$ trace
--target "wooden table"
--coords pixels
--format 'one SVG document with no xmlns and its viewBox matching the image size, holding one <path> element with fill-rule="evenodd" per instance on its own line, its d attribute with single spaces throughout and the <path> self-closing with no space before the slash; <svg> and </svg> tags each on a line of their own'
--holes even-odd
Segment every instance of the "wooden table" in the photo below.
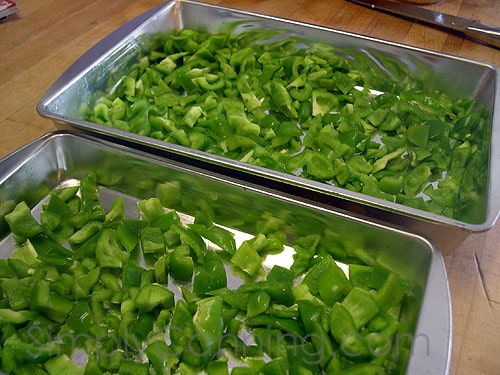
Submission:
<svg viewBox="0 0 500 375">
<path fill-rule="evenodd" d="M 52 122 L 39 116 L 35 108 L 37 101 L 53 81 L 84 52 L 112 31 L 132 18 L 162 2 L 158 0 L 131 1 L 127 0 L 16 0 L 21 12 L 0 22 L 0 157 L 57 128 Z M 470 236 L 445 258 L 451 292 L 453 315 L 453 348 L 450 374 L 498 374 L 500 370 L 500 253 L 500 223 L 485 233 Z M 208 0 L 210 2 L 326 26 L 484 61 L 500 66 L 500 50 L 489 47 L 440 30 L 371 10 L 343 0 Z M 500 2 L 492 0 L 442 0 L 430 8 L 465 17 L 479 19 L 486 24 L 500 26 Z"/>
</svg>

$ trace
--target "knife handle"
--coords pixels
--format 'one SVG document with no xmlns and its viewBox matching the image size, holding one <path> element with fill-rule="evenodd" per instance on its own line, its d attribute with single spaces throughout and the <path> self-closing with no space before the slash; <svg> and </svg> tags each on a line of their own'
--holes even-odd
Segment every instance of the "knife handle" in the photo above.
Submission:
<svg viewBox="0 0 500 375">
<path fill-rule="evenodd" d="M 483 25 L 479 21 L 475 21 L 474 23 L 467 27 L 467 28 L 464 32 L 467 36 L 473 39 L 481 41 L 497 48 L 500 48 L 500 28 Z"/>
</svg>

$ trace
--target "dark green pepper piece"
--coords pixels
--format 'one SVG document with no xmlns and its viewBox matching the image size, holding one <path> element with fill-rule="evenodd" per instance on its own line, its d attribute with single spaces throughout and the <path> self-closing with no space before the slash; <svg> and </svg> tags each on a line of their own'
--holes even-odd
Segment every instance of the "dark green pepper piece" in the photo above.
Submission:
<svg viewBox="0 0 500 375">
<path fill-rule="evenodd" d="M 147 222 L 143 220 L 124 219 L 119 225 L 116 230 L 118 238 L 123 247 L 129 252 L 130 252 L 136 247 L 140 240 L 140 234 L 142 230 L 147 226 Z"/>
<path fill-rule="evenodd" d="M 30 310 L 39 311 L 41 312 L 51 319 L 59 323 L 64 322 L 72 309 L 74 304 L 66 298 L 51 293 L 50 286 L 50 282 L 45 280 L 40 280 L 33 286 L 32 297 L 30 303 Z"/>
<path fill-rule="evenodd" d="M 223 288 L 227 286 L 227 277 L 223 262 L 217 254 L 213 251 L 208 251 L 205 256 L 202 264 L 197 264 L 194 271 L 193 292 L 197 294 L 204 294 L 217 289 Z"/>
<path fill-rule="evenodd" d="M 169 263 L 170 261 L 169 271 L 172 276 L 176 279 L 183 281 L 187 281 L 191 280 L 193 274 L 194 268 L 194 262 L 190 254 L 190 250 L 189 246 L 185 245 L 180 245 L 174 249 L 170 256 Z"/>
<path fill-rule="evenodd" d="M 142 276 L 145 271 L 145 269 L 137 265 L 132 262 L 126 262 L 122 268 L 121 279 L 124 287 L 140 287 L 141 283 Z"/>
</svg>

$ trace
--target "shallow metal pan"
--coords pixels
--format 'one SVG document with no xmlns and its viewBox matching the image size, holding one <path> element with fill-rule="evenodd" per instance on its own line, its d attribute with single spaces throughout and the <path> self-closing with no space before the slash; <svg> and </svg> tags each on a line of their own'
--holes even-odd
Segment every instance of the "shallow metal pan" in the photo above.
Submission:
<svg viewBox="0 0 500 375">
<path fill-rule="evenodd" d="M 0 203 L 12 199 L 16 201 L 25 200 L 32 208 L 40 203 L 51 190 L 69 181 L 80 179 L 92 171 L 96 174 L 98 186 L 116 196 L 120 195 L 142 199 L 154 196 L 158 184 L 167 182 L 179 184 L 181 188 L 181 198 L 171 207 L 180 213 L 193 216 L 200 205 L 209 206 L 213 211 L 218 223 L 249 234 L 255 234 L 255 223 L 264 216 L 273 215 L 287 218 L 287 235 L 294 236 L 306 232 L 310 234 L 319 233 L 326 229 L 336 234 L 342 246 L 361 246 L 383 264 L 416 284 L 422 290 L 420 312 L 416 326 L 408 374 L 444 374 L 448 372 L 451 348 L 451 309 L 449 292 L 443 258 L 437 247 L 427 238 L 401 228 L 367 220 L 302 199 L 203 170 L 128 147 L 120 146 L 93 136 L 83 135 L 73 132 L 60 131 L 45 136 L 18 150 L 0 161 Z M 0 257 L 8 257 L 12 249 L 12 240 L 5 229 L 0 235 Z"/>
<path fill-rule="evenodd" d="M 500 208 L 499 144 L 500 140 L 498 105 L 500 94 L 500 78 L 496 67 L 484 63 L 393 43 L 300 22 L 186 0 L 167 2 L 147 12 L 118 29 L 92 48 L 77 60 L 48 90 L 39 102 L 37 108 L 40 114 L 66 124 L 98 134 L 112 137 L 116 140 L 123 140 L 188 157 L 197 162 L 206 162 L 208 169 L 215 166 L 228 168 L 230 172 L 240 172 L 250 178 L 263 177 L 262 183 L 277 184 L 287 191 L 293 190 L 299 195 L 314 195 L 319 200 L 357 212 L 361 211 L 366 215 L 420 230 L 432 236 L 443 252 L 450 250 L 471 232 L 480 232 L 490 229 L 496 221 Z M 245 27 L 261 27 L 287 30 L 293 35 L 299 35 L 307 39 L 333 44 L 338 48 L 357 52 L 356 56 L 376 61 L 383 67 L 383 63 L 377 56 L 388 58 L 413 72 L 417 76 L 422 76 L 428 89 L 438 89 L 445 93 L 471 97 L 491 111 L 491 139 L 483 140 L 489 145 L 490 153 L 486 186 L 483 199 L 484 205 L 473 207 L 482 219 L 474 222 L 467 222 L 427 212 L 321 183 L 274 171 L 131 133 L 103 126 L 85 121 L 80 110 L 81 103 L 89 103 L 96 91 L 105 89 L 106 77 L 127 65 L 138 52 L 141 41 L 145 36 L 170 29 L 199 28 L 209 31 L 217 31 L 221 26 L 236 21 L 244 21 Z"/>
</svg>

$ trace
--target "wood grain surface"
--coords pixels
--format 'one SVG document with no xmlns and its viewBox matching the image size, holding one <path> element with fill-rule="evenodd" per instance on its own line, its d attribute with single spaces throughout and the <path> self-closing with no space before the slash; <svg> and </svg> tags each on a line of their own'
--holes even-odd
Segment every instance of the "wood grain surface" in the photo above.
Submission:
<svg viewBox="0 0 500 375">
<path fill-rule="evenodd" d="M 17 0 L 20 12 L 0 22 L 0 158 L 29 142 L 49 132 L 61 128 L 50 121 L 39 116 L 36 110 L 36 103 L 47 89 L 80 55 L 122 24 L 161 2 L 157 0 Z M 500 374 L 500 242 L 500 223 L 493 228 L 485 233 L 471 235 L 445 257 L 452 300 L 453 318 L 453 345 L 450 374 Z M 208 2 L 311 23 L 474 59 L 500 66 L 500 50 L 465 39 L 459 35 L 382 13 L 342 0 L 206 0 Z M 488 0 L 441 0 L 429 8 L 468 18 L 479 19 L 485 24 L 500 26 L 500 1 Z"/>
</svg>

